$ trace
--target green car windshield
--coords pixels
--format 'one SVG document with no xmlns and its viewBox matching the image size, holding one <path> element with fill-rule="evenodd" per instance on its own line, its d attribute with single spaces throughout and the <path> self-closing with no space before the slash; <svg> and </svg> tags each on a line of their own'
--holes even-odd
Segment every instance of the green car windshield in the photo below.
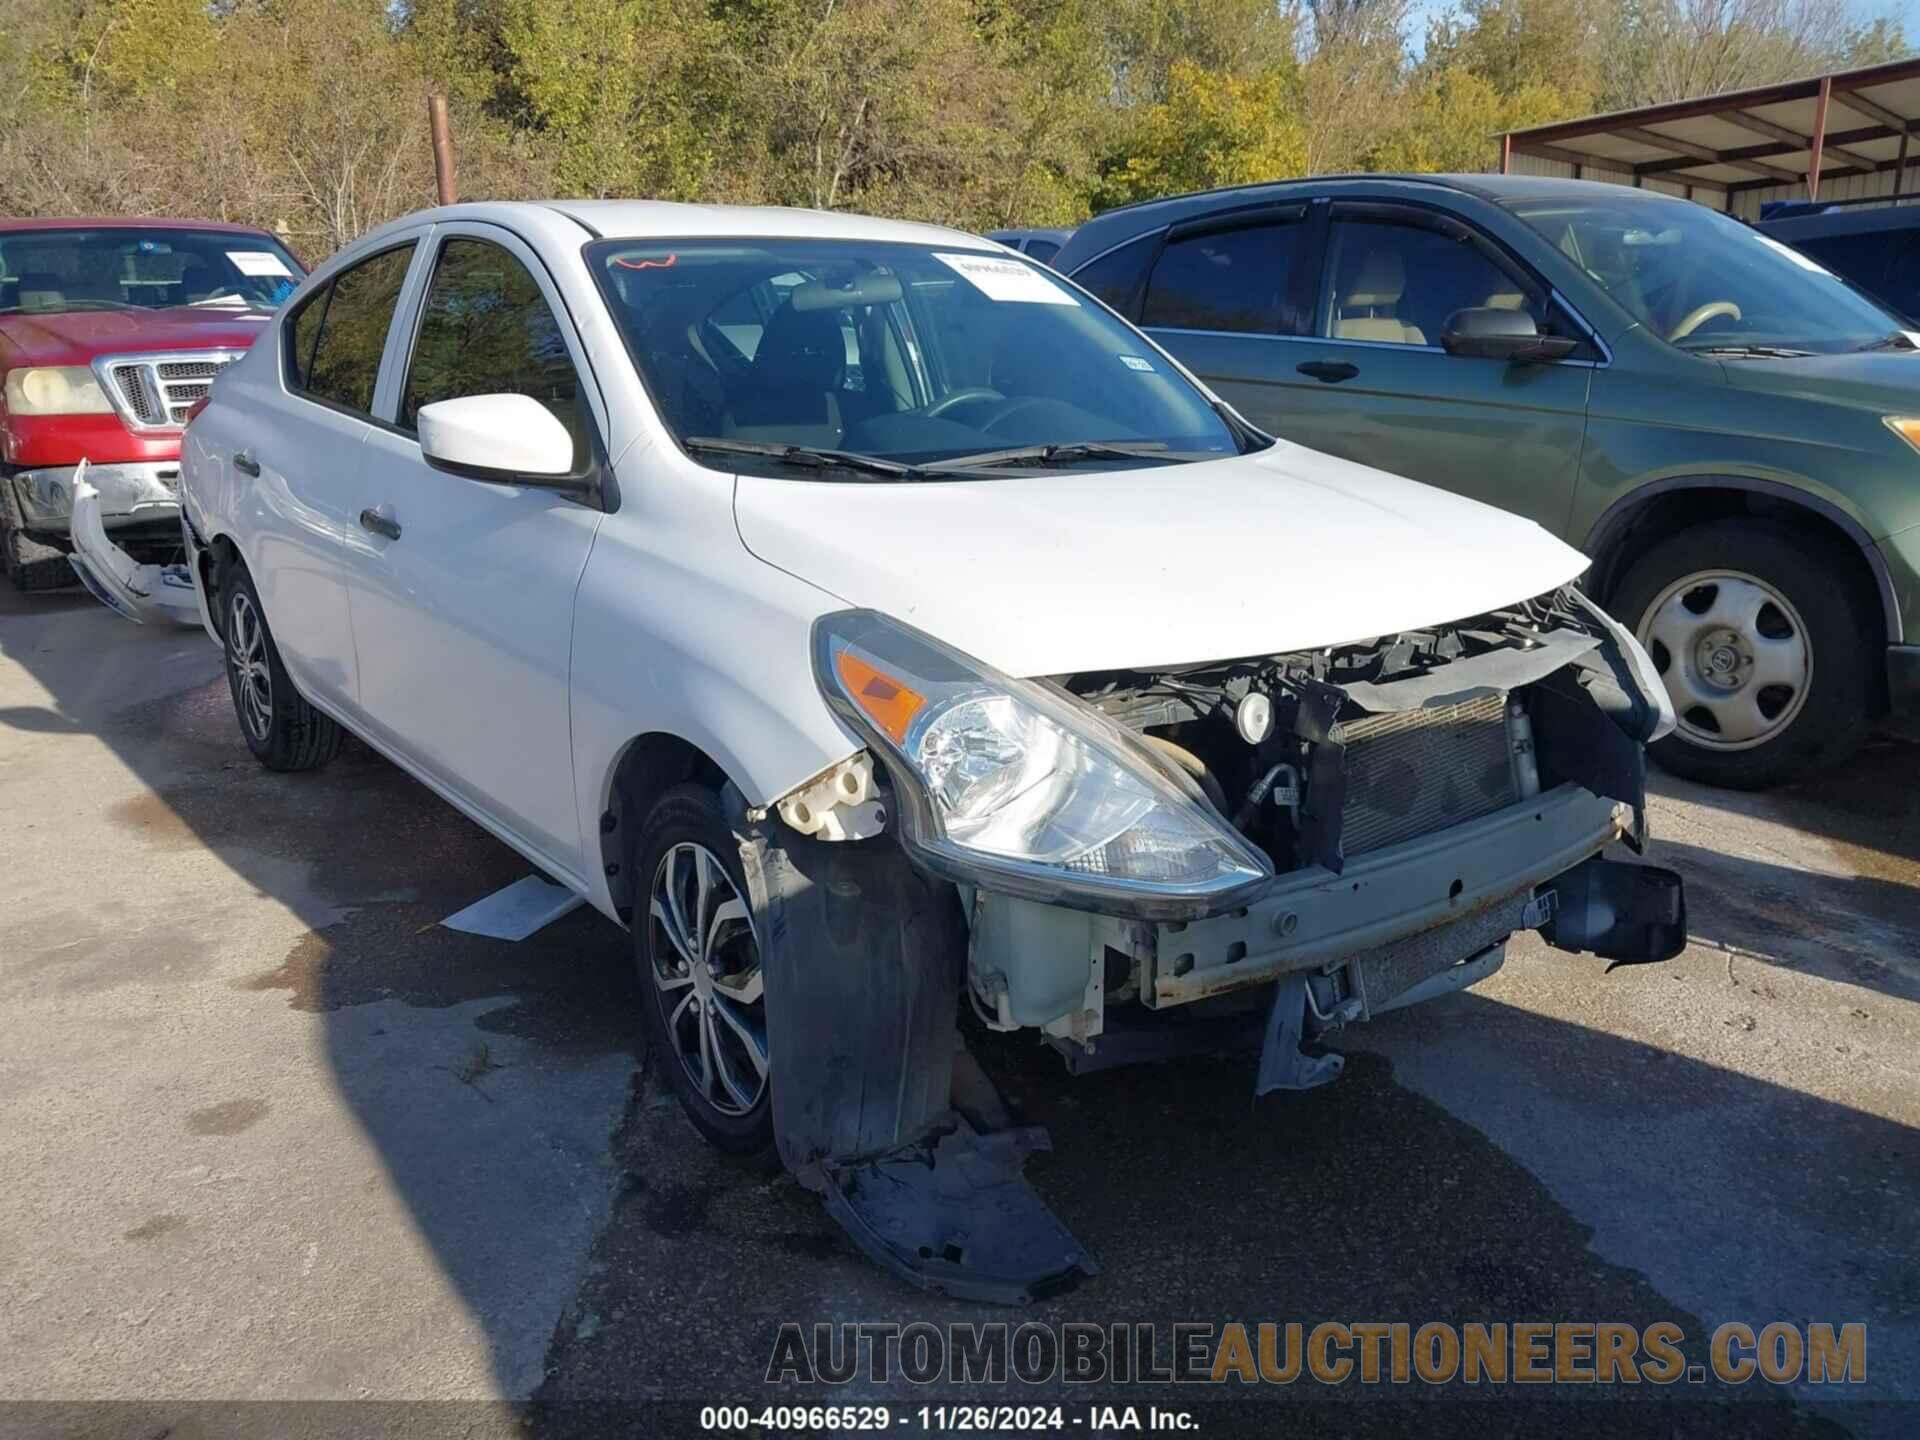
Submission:
<svg viewBox="0 0 1920 1440">
<path fill-rule="evenodd" d="M 839 481 L 982 478 L 1024 467 L 1161 465 L 1232 454 L 1255 441 L 1229 424 L 1206 397 L 1140 335 L 1062 278 L 1017 257 L 975 250 L 868 241 L 752 238 L 735 240 L 605 241 L 586 247 L 589 263 L 662 418 L 693 458 L 714 468 Z"/>
<path fill-rule="evenodd" d="M 1903 328 L 1903 322 L 1807 256 L 1728 217 L 1697 204 L 1628 194 L 1619 197 L 1530 197 L 1509 203 L 1513 212 L 1579 266 L 1619 304 L 1655 334 L 1684 350 L 1766 354 L 1784 352 L 1838 353 L 1871 347 Z"/>
</svg>

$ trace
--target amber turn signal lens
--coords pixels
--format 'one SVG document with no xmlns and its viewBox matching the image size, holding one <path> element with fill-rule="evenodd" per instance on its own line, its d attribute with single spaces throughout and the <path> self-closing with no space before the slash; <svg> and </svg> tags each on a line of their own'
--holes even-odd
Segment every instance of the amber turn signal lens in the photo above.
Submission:
<svg viewBox="0 0 1920 1440">
<path fill-rule="evenodd" d="M 1920 451 L 1920 417 L 1894 416 L 1886 416 L 1883 422 L 1916 449 Z"/>
<path fill-rule="evenodd" d="M 873 665 L 847 650 L 841 650 L 834 660 L 838 677 L 848 696 L 880 730 L 898 744 L 903 745 L 910 722 L 926 703 L 924 696 L 890 677 Z"/>
</svg>

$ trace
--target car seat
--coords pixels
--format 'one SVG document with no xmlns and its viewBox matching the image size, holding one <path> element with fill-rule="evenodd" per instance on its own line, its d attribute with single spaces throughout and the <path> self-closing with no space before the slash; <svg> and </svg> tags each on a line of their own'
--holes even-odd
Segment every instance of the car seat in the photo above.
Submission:
<svg viewBox="0 0 1920 1440">
<path fill-rule="evenodd" d="M 1423 329 L 1400 320 L 1396 312 L 1405 290 L 1405 265 L 1398 252 L 1382 248 L 1369 251 L 1358 269 L 1358 275 L 1338 301 L 1333 338 L 1419 345 L 1427 344 Z"/>
<path fill-rule="evenodd" d="M 772 313 L 755 351 L 752 367 L 744 382 L 734 387 L 732 416 L 725 433 L 735 438 L 837 449 L 845 439 L 838 394 L 845 368 L 846 343 L 837 312 L 825 309 L 799 310 L 789 303 Z"/>
</svg>

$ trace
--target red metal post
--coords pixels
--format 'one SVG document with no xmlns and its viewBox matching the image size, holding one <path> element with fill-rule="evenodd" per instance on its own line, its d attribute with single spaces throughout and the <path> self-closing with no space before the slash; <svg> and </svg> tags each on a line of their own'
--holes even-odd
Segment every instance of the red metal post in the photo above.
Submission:
<svg viewBox="0 0 1920 1440">
<path fill-rule="evenodd" d="M 1817 200 L 1832 84 L 1832 75 L 1822 76 L 1817 100 L 1815 123 L 1807 180 L 1808 201 Z"/>
<path fill-rule="evenodd" d="M 1510 173 L 1510 168 L 1512 153 L 1512 135 L 1510 131 L 1501 136 L 1500 161 L 1500 173 L 1504 175 Z"/>
<path fill-rule="evenodd" d="M 429 115 L 435 166 L 438 204 L 450 205 L 455 203 L 457 190 L 454 153 L 450 133 L 446 100 L 442 95 L 434 94 L 428 97 Z"/>
</svg>

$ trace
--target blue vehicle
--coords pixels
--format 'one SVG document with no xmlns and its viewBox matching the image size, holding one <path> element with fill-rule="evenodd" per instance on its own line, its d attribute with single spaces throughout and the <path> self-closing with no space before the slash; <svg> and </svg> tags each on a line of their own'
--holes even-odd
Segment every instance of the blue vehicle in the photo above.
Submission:
<svg viewBox="0 0 1920 1440">
<path fill-rule="evenodd" d="M 1767 207 L 1756 229 L 1789 244 L 1867 292 L 1914 325 L 1920 326 L 1920 204 L 1920 194 L 1826 203 L 1789 203 Z"/>
<path fill-rule="evenodd" d="M 1006 229 L 987 232 L 986 237 L 1015 249 L 1041 263 L 1050 264 L 1054 256 L 1074 233 L 1067 229 L 1029 228 L 1025 229 Z"/>
</svg>

